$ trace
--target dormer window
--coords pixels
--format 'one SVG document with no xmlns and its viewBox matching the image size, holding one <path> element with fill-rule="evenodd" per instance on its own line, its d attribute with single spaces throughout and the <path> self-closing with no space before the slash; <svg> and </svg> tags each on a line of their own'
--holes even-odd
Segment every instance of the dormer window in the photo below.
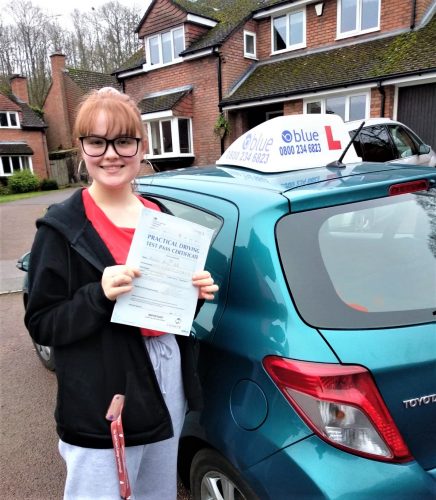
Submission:
<svg viewBox="0 0 436 500">
<path fill-rule="evenodd" d="M 18 128 L 19 126 L 18 114 L 16 112 L 0 111 L 0 127 L 3 128 Z"/>
<path fill-rule="evenodd" d="M 380 0 L 338 0 L 338 37 L 341 38 L 369 32 L 375 31 L 380 29 Z"/>
<path fill-rule="evenodd" d="M 150 66 L 160 66 L 181 61 L 180 54 L 184 49 L 184 30 L 182 26 L 147 38 L 146 44 L 147 60 Z"/>
<path fill-rule="evenodd" d="M 306 9 L 292 11 L 284 15 L 277 16 L 272 18 L 272 41 L 273 53 L 301 48 L 306 46 Z"/>
</svg>

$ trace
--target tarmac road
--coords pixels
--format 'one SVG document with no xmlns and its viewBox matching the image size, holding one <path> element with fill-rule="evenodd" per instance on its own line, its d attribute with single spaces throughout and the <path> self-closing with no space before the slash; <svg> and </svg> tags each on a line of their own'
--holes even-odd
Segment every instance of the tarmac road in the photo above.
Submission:
<svg viewBox="0 0 436 500">
<path fill-rule="evenodd" d="M 0 489 L 2 498 L 22 500 L 62 500 L 65 475 L 65 468 L 62 460 L 57 451 L 57 439 L 53 414 L 56 395 L 56 379 L 54 374 L 44 368 L 37 357 L 32 342 L 23 322 L 23 309 L 21 287 L 23 272 L 15 267 L 18 257 L 30 249 L 36 231 L 35 220 L 42 215 L 50 204 L 61 201 L 72 194 L 73 188 L 49 193 L 36 197 L 0 205 L 0 411 Z M 177 500 L 188 500 L 189 494 L 180 485 Z"/>
<path fill-rule="evenodd" d="M 55 430 L 53 414 L 56 386 L 55 375 L 44 368 L 37 357 L 28 333 L 23 323 L 22 293 L 0 294 L 0 313 L 1 317 L 0 342 L 0 471 L 1 496 L 6 499 L 33 500 L 53 500 L 62 498 L 65 470 L 61 459 L 57 452 L 57 436 Z"/>
</svg>

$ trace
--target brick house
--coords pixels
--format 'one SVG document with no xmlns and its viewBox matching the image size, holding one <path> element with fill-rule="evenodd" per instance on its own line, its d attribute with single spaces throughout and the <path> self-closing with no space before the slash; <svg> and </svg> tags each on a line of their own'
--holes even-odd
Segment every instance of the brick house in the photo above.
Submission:
<svg viewBox="0 0 436 500">
<path fill-rule="evenodd" d="M 56 166 L 56 170 L 61 177 L 66 177 L 66 182 L 77 181 L 77 149 L 72 135 L 76 109 L 80 101 L 85 94 L 93 90 L 108 86 L 121 89 L 119 84 L 114 76 L 97 72 L 82 70 L 65 66 L 66 59 L 64 54 L 58 53 L 50 55 L 51 67 L 51 84 L 43 105 L 44 118 L 48 126 L 47 135 L 47 141 L 51 165 Z"/>
<path fill-rule="evenodd" d="M 8 177 L 17 171 L 29 169 L 41 179 L 49 177 L 49 163 L 46 136 L 47 123 L 29 106 L 27 83 L 27 78 L 15 74 L 10 80 L 11 88 L 11 93 L 0 93 L 0 181 L 5 184 Z"/>
<path fill-rule="evenodd" d="M 55 152 L 74 148 L 72 133 L 75 116 L 75 111 L 82 97 L 90 91 L 108 86 L 116 88 L 120 90 L 120 86 L 114 76 L 106 74 L 66 67 L 65 62 L 65 55 L 58 53 L 50 55 L 51 67 L 51 84 L 43 105 L 44 117 L 49 127 L 47 133 L 47 141 L 50 154 Z"/>
<path fill-rule="evenodd" d="M 213 163 L 232 140 L 248 129 L 272 117 L 284 114 L 334 112 L 347 120 L 381 116 L 396 118 L 410 125 L 426 141 L 436 145 L 436 19 L 436 2 L 429 0 L 309 0 L 280 1 L 261 0 L 152 0 L 137 29 L 138 37 L 143 40 L 143 48 L 114 73 L 122 85 L 123 90 L 137 101 L 148 129 L 149 141 L 148 159 L 161 169 Z M 224 139 L 214 134 L 214 128 L 222 113 L 231 128 Z"/>
</svg>

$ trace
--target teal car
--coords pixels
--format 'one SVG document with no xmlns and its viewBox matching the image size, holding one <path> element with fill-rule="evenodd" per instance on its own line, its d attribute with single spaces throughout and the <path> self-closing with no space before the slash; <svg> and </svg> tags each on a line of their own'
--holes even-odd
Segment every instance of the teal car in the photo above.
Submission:
<svg viewBox="0 0 436 500">
<path fill-rule="evenodd" d="M 214 233 L 205 265 L 221 288 L 213 301 L 204 303 L 193 324 L 191 333 L 197 340 L 199 373 L 204 391 L 204 409 L 187 414 L 179 448 L 179 474 L 195 500 L 314 499 L 436 499 L 436 171 L 427 167 L 388 163 L 362 163 L 352 149 L 347 151 L 348 133 L 333 115 L 276 118 L 242 135 L 214 166 L 165 172 L 137 179 L 137 192 L 165 206 L 172 215 L 209 227 Z M 40 345 L 39 356 L 53 363 L 50 349 Z M 20 267 L 26 271 L 27 257 Z"/>
<path fill-rule="evenodd" d="M 344 136 L 322 123 L 316 132 L 283 116 L 247 133 L 228 149 L 217 164 L 208 168 L 189 168 L 144 177 L 138 181 L 138 191 L 164 205 L 174 215 L 207 226 L 215 232 L 205 265 L 221 287 L 214 301 L 204 304 L 191 328 L 199 347 L 199 368 L 204 391 L 204 410 L 188 413 L 180 443 L 179 474 L 195 499 L 227 499 L 356 498 L 435 499 L 436 491 L 436 173 L 433 169 L 397 164 L 329 161 L 344 151 Z M 296 157 L 297 145 L 306 150 L 305 160 Z"/>
</svg>

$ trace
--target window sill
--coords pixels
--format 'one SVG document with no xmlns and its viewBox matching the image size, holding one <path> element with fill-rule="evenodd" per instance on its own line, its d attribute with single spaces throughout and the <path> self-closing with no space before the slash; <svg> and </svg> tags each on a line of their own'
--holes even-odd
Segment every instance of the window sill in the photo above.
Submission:
<svg viewBox="0 0 436 500">
<path fill-rule="evenodd" d="M 273 56 L 283 54 L 289 52 L 295 51 L 301 49 L 303 49 L 307 47 L 307 44 L 305 43 L 301 44 L 299 44 L 294 46 L 288 47 L 285 49 L 284 49 L 277 51 L 273 51 L 271 52 L 271 56 Z"/>
<path fill-rule="evenodd" d="M 336 40 L 340 40 L 349 38 L 363 35 L 380 31 L 380 27 L 375 27 L 377 28 L 373 28 L 361 31 L 357 30 L 344 33 L 338 33 L 336 39 Z"/>
<path fill-rule="evenodd" d="M 162 64 L 154 64 L 152 65 L 145 63 L 142 68 L 144 72 L 149 72 L 155 70 L 164 68 L 185 62 L 183 58 L 179 58 L 168 63 Z"/>
</svg>

